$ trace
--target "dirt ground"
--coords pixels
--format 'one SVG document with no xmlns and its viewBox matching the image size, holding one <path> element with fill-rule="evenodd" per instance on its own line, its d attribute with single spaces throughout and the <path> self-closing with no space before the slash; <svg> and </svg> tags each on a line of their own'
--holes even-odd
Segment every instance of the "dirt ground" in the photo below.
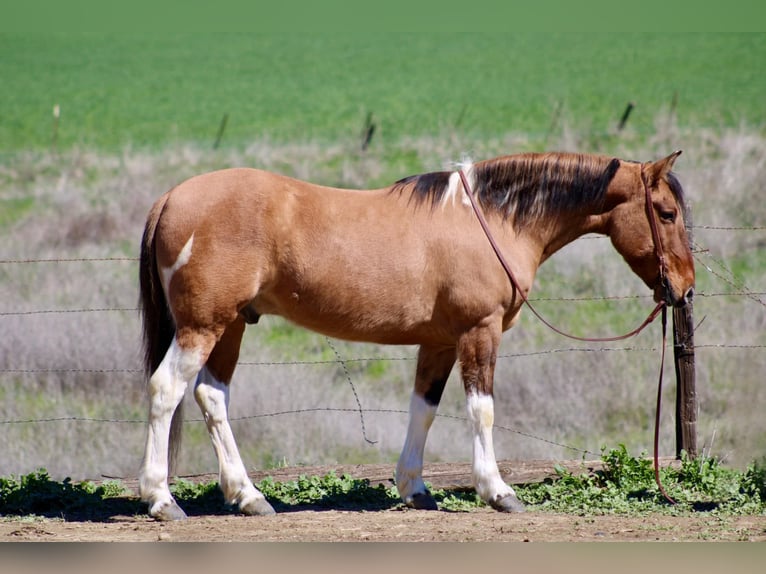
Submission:
<svg viewBox="0 0 766 574">
<path fill-rule="evenodd" d="M 766 516 L 730 517 L 723 518 L 702 514 L 689 517 L 652 516 L 648 517 L 603 516 L 585 517 L 530 512 L 516 515 L 500 514 L 488 508 L 466 513 L 405 510 L 361 511 L 311 510 L 287 512 L 268 517 L 222 516 L 196 516 L 180 522 L 161 523 L 145 517 L 117 516 L 98 522 L 79 522 L 56 519 L 6 519 L 0 522 L 0 540 L 6 541 L 183 542 L 206 541 L 338 542 L 343 541 L 417 542 L 440 541 L 473 541 L 477 542 L 514 541 L 518 542 L 585 541 L 766 541 Z"/>
<path fill-rule="evenodd" d="M 58 518 L 53 515 L 0 518 L 0 541 L 15 542 L 27 541 L 168 542 L 226 541 L 247 542 L 338 542 L 342 541 L 411 542 L 478 542 L 673 541 L 766 541 L 766 516 L 721 517 L 705 512 L 684 516 L 579 516 L 531 511 L 520 514 L 503 514 L 487 508 L 464 512 L 410 510 L 398 505 L 381 509 L 357 508 L 352 505 L 341 510 L 305 506 L 278 510 L 275 516 L 246 518 L 218 505 L 185 508 L 189 514 L 188 520 L 170 523 L 157 522 L 146 515 L 146 507 L 134 496 L 94 502 L 85 514 Z M 256 484 L 268 475 L 279 482 L 293 480 L 301 475 L 322 476 L 331 471 L 369 480 L 371 485 L 391 485 L 393 464 L 302 467 L 276 469 L 249 475 Z M 471 488 L 470 465 L 466 463 L 425 464 L 423 476 L 434 488 L 462 489 Z M 551 461 L 500 461 L 498 465 L 504 479 L 511 484 L 535 482 L 555 475 Z M 602 461 L 562 461 L 561 465 L 573 471 L 597 471 Z M 120 479 L 129 492 L 137 492 L 137 479 Z M 216 475 L 197 475 L 186 479 L 204 483 L 217 479 Z M 664 458 L 664 464 L 677 464 L 674 460 Z"/>
</svg>

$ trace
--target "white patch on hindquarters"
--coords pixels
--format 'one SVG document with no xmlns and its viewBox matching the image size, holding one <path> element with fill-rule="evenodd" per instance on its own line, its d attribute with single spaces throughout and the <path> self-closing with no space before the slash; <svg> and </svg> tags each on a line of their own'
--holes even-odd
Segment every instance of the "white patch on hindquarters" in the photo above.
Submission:
<svg viewBox="0 0 766 574">
<path fill-rule="evenodd" d="M 425 493 L 426 489 L 422 476 L 424 447 L 430 427 L 434 419 L 438 406 L 430 404 L 420 395 L 413 391 L 410 403 L 410 416 L 407 435 L 404 446 L 397 465 L 396 474 L 396 483 L 398 492 L 405 503 L 411 503 L 413 495 Z"/>
<path fill-rule="evenodd" d="M 467 394 L 467 412 L 473 434 L 473 457 L 472 470 L 474 486 L 480 497 L 487 502 L 499 500 L 510 494 L 515 495 L 514 490 L 503 481 L 498 469 L 493 446 L 492 429 L 494 421 L 494 402 L 492 396 L 475 392 Z"/>
<path fill-rule="evenodd" d="M 166 293 L 167 293 L 172 277 L 178 270 L 189 262 L 192 254 L 192 248 L 194 237 L 194 232 L 192 234 L 182 249 L 173 265 L 161 269 L 162 282 Z"/>
</svg>

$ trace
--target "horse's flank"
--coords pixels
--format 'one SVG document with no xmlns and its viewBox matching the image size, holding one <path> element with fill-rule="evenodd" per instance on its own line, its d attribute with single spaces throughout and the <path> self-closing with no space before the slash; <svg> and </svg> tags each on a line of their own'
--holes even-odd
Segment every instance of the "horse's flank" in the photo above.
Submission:
<svg viewBox="0 0 766 574">
<path fill-rule="evenodd" d="M 472 215 L 465 207 L 442 210 L 437 218 L 426 210 L 415 209 L 404 195 L 390 193 L 391 189 L 356 191 L 318 186 L 259 170 L 232 169 L 199 176 L 170 192 L 157 242 L 162 248 L 157 257 L 162 269 L 173 270 L 193 234 L 192 254 L 168 288 L 187 291 L 190 278 L 209 277 L 212 269 L 200 270 L 197 265 L 214 266 L 217 285 L 237 294 L 236 310 L 252 318 L 264 314 L 277 314 L 307 328 L 335 337 L 391 344 L 454 343 L 455 337 L 476 314 L 492 314 L 499 292 L 509 290 L 478 227 L 465 224 Z M 468 309 L 454 309 L 454 292 L 466 299 Z M 443 297 L 449 297 L 449 313 L 441 305 Z M 476 281 L 483 287 L 475 291 Z"/>
</svg>

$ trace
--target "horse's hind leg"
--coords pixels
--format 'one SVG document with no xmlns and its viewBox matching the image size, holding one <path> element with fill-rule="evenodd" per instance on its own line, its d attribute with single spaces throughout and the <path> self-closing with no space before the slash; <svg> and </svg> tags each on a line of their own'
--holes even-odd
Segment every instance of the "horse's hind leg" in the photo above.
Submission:
<svg viewBox="0 0 766 574">
<path fill-rule="evenodd" d="M 421 346 L 419 351 L 416 375 L 415 388 L 411 396 L 409 425 L 405 443 L 397 465 L 396 474 L 397 488 L 402 499 L 407 505 L 418 509 L 437 510 L 436 503 L 426 487 L 422 477 L 424 449 L 428 433 L 435 416 L 445 385 L 456 359 L 455 348 L 441 348 L 437 349 Z"/>
<path fill-rule="evenodd" d="M 260 491 L 255 488 L 248 476 L 240 455 L 228 420 L 229 386 L 238 358 L 241 340 L 245 327 L 245 321 L 240 316 L 229 325 L 213 350 L 205 366 L 200 373 L 195 388 L 195 398 L 203 414 L 219 463 L 219 483 L 227 503 L 238 505 L 241 512 L 250 515 L 261 515 L 274 514 L 274 510 Z"/>
<path fill-rule="evenodd" d="M 215 342 L 215 336 L 186 332 L 177 332 L 161 363 L 149 379 L 148 388 L 150 399 L 149 424 L 144 459 L 140 475 L 139 488 L 141 499 L 148 503 L 150 515 L 161 520 L 178 520 L 187 517 L 171 495 L 168 484 L 169 465 L 168 460 L 171 423 L 174 414 L 185 393 L 186 388 L 197 376 Z"/>
</svg>

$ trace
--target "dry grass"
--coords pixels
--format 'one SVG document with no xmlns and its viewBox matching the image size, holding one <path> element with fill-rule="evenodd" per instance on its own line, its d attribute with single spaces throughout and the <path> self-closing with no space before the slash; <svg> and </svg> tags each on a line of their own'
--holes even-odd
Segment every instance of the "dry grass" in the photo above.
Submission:
<svg viewBox="0 0 766 574">
<path fill-rule="evenodd" d="M 596 151 L 642 160 L 659 157 L 680 146 L 685 152 L 676 166 L 693 208 L 698 265 L 697 320 L 706 318 L 696 335 L 699 403 L 699 439 L 709 453 L 740 467 L 763 454 L 766 442 L 764 371 L 766 312 L 763 295 L 720 297 L 723 292 L 764 291 L 766 231 L 715 230 L 710 228 L 766 225 L 766 203 L 760 200 L 766 175 L 766 138 L 755 130 L 681 131 L 667 115 L 660 115 L 655 139 L 645 142 L 626 134 L 584 134 L 566 125 L 547 145 L 549 149 Z M 0 165 L 0 207 L 12 199 L 34 197 L 34 208 L 24 213 L 3 215 L 0 260 L 136 257 L 146 211 L 160 193 L 195 173 L 235 165 L 258 166 L 316 182 L 353 187 L 375 187 L 416 171 L 442 169 L 467 155 L 477 160 L 537 146 L 518 134 L 491 141 L 462 142 L 454 133 L 440 138 L 409 139 L 392 150 L 359 152 L 356 143 L 280 145 L 260 140 L 244 149 L 213 152 L 188 146 L 153 154 L 130 149 L 115 157 L 78 149 L 62 155 L 19 154 Z M 85 417 L 91 419 L 142 420 L 145 408 L 140 363 L 138 315 L 133 311 L 115 311 L 15 314 L 43 310 L 134 309 L 137 298 L 137 273 L 135 261 L 0 264 L 0 322 L 0 420 Z M 343 358 L 405 359 L 346 363 L 362 407 L 369 443 L 363 438 L 357 404 L 347 376 L 326 338 L 287 327 L 278 318 L 267 318 L 248 331 L 232 393 L 233 426 L 246 462 L 253 467 L 283 464 L 394 461 L 405 435 L 408 404 L 416 349 L 331 342 Z M 504 339 L 496 375 L 496 446 L 498 458 L 576 458 L 583 454 L 547 441 L 596 452 L 623 442 L 634 453 L 650 449 L 658 358 L 658 326 L 623 345 L 574 344 L 551 333 L 528 315 Z M 133 422 L 59 421 L 2 425 L 4 447 L 0 475 L 47 468 L 53 477 L 134 476 L 140 463 L 145 426 Z M 548 298 L 649 295 L 604 239 L 583 239 L 567 247 L 540 270 L 536 289 Z M 651 306 L 649 298 L 603 302 L 541 302 L 538 307 L 557 324 L 595 334 L 612 334 L 640 321 Z M 461 387 L 454 373 L 439 413 L 452 416 L 436 420 L 427 448 L 428 460 L 465 460 L 471 456 Z M 211 472 L 218 468 L 202 423 L 189 422 L 179 473 Z M 663 454 L 673 453 L 673 384 L 666 389 L 662 442 Z M 198 412 L 189 395 L 186 416 L 198 419 Z M 297 359 L 322 363 L 263 365 Z M 631 351 L 592 350 L 629 346 Z M 665 380 L 674 379 L 669 365 Z"/>
</svg>

